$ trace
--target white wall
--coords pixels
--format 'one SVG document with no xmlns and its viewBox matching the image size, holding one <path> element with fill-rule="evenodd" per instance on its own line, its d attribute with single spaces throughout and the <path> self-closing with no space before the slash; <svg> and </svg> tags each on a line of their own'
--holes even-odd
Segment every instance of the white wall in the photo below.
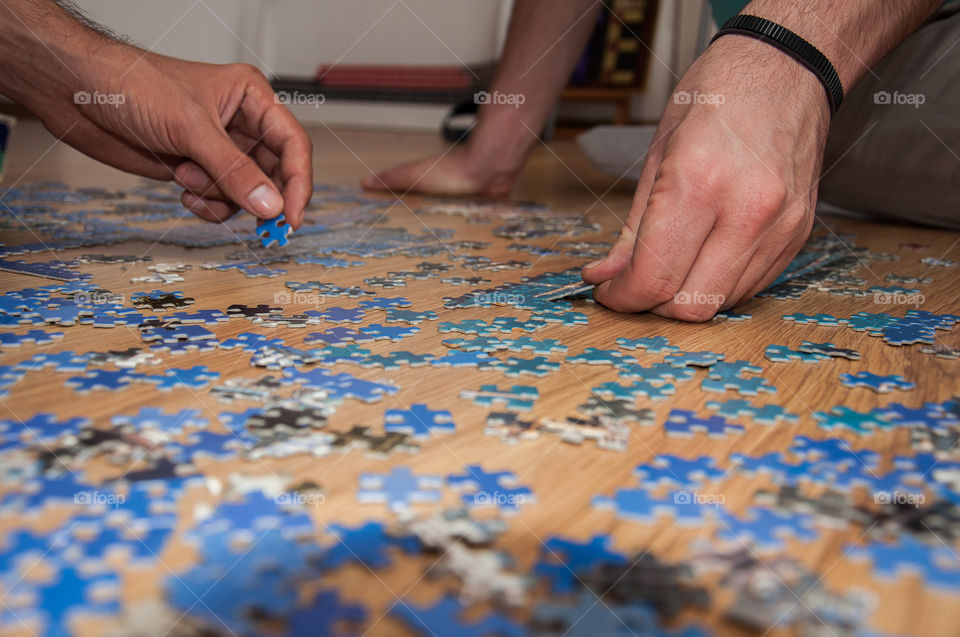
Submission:
<svg viewBox="0 0 960 637">
<path fill-rule="evenodd" d="M 447 64 L 478 64 L 494 60 L 501 46 L 513 0 L 160 0 L 78 0 L 78 4 L 90 12 L 93 18 L 157 52 L 197 60 L 219 63 L 240 61 L 256 64 L 268 75 L 312 76 L 320 64 L 346 63 Z M 656 121 L 677 79 L 696 54 L 703 0 L 661 0 L 660 15 L 651 45 L 653 58 L 644 93 L 636 98 L 632 109 L 635 120 Z M 406 105 L 401 109 L 390 105 L 339 102 L 297 113 L 308 121 L 322 118 L 330 124 L 387 125 L 435 130 L 446 108 L 438 106 Z M 575 112 L 603 114 L 603 106 L 578 105 Z"/>
<path fill-rule="evenodd" d="M 90 14 L 93 19 L 131 38 L 138 44 L 156 52 L 188 59 L 216 63 L 224 63 L 240 61 L 248 62 L 255 58 L 250 50 L 256 50 L 256 18 L 260 0 L 78 0 L 77 4 Z"/>
<path fill-rule="evenodd" d="M 501 7 L 501 0 L 324 0 L 277 0 L 266 3 L 266 58 L 276 74 L 311 76 L 320 63 L 329 64 L 340 62 L 350 64 L 376 63 L 437 65 L 478 64 L 488 62 L 495 58 Z"/>
<path fill-rule="evenodd" d="M 477 64 L 491 61 L 496 55 L 504 14 L 503 0 L 238 0 L 81 0 L 77 2 L 96 20 L 130 37 L 141 45 L 164 54 L 217 63 L 241 61 L 257 64 L 268 75 L 312 76 L 323 63 Z"/>
</svg>

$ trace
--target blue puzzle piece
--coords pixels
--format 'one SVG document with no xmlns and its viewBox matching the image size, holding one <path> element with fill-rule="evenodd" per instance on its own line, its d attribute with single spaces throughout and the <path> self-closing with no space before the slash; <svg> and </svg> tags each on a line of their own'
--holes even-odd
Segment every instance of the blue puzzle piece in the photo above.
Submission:
<svg viewBox="0 0 960 637">
<path fill-rule="evenodd" d="M 432 637 L 443 635 L 456 635 L 460 637 L 523 637 L 527 635 L 526 628 L 498 614 L 489 614 L 477 621 L 466 623 L 461 617 L 466 608 L 455 599 L 448 596 L 440 599 L 431 606 L 418 606 L 401 599 L 390 608 L 389 613 L 396 617 L 417 634 Z"/>
<path fill-rule="evenodd" d="M 408 434 L 415 438 L 428 438 L 433 432 L 453 433 L 455 426 L 450 412 L 446 410 L 431 410 L 424 404 L 413 404 L 408 410 L 396 409 L 387 409 L 384 415 L 385 422 L 384 430 L 388 432 L 396 432 Z"/>
<path fill-rule="evenodd" d="M 87 393 L 95 389 L 108 390 L 117 390 L 129 386 L 133 381 L 142 379 L 145 375 L 124 370 L 113 370 L 93 369 L 82 375 L 69 378 L 65 383 L 66 386 L 71 387 L 78 393 Z"/>
<path fill-rule="evenodd" d="M 761 550 L 777 550 L 783 547 L 783 537 L 788 536 L 801 541 L 813 541 L 819 536 L 812 524 L 812 517 L 806 514 L 796 513 L 786 513 L 751 507 L 746 518 L 741 518 L 725 511 L 719 517 L 717 536 L 724 540 L 749 541 Z"/>
<path fill-rule="evenodd" d="M 461 398 L 472 400 L 475 404 L 487 407 L 499 406 L 509 411 L 529 411 L 539 397 L 539 393 L 536 387 L 524 385 L 514 385 L 508 389 L 501 389 L 495 384 L 484 385 L 478 390 L 463 390 L 459 393 Z"/>
<path fill-rule="evenodd" d="M 707 408 L 717 411 L 718 415 L 730 418 L 736 418 L 744 416 L 749 416 L 756 423 L 770 425 L 783 421 L 794 423 L 799 420 L 799 416 L 788 412 L 782 406 L 771 404 L 760 406 L 754 406 L 749 401 L 742 399 L 732 399 L 725 402 L 711 401 L 706 403 Z"/>
<path fill-rule="evenodd" d="M 30 610 L 20 608 L 12 609 L 8 606 L 4 613 L 6 620 L 18 622 L 32 615 L 41 621 L 41 633 L 48 637 L 68 637 L 72 635 L 71 622 L 76 615 L 114 615 L 119 612 L 120 606 L 117 600 L 119 588 L 119 577 L 114 573 L 84 574 L 77 568 L 71 566 L 60 569 L 49 583 L 35 584 L 22 581 L 4 596 L 7 600 L 14 600 L 30 595 L 34 601 L 34 608 Z"/>
<path fill-rule="evenodd" d="M 721 353 L 717 353 L 710 351 L 688 352 L 679 351 L 668 354 L 664 358 L 664 362 L 670 365 L 677 367 L 693 366 L 702 367 L 709 367 L 724 359 L 725 355 Z"/>
<path fill-rule="evenodd" d="M 423 475 L 415 476 L 409 467 L 396 466 L 387 475 L 365 474 L 360 476 L 357 500 L 363 503 L 384 503 L 393 511 L 400 512 L 408 509 L 411 504 L 421 502 L 431 503 L 440 501 L 443 481 L 439 476 Z"/>
<path fill-rule="evenodd" d="M 669 384 L 655 385 L 647 381 L 635 381 L 627 385 L 614 382 L 606 382 L 591 389 L 591 393 L 601 398 L 628 401 L 632 403 L 638 396 L 645 396 L 652 400 L 663 400 L 676 393 L 675 385 Z"/>
<path fill-rule="evenodd" d="M 360 344 L 374 341 L 375 337 L 347 327 L 334 327 L 321 332 L 315 332 L 308 334 L 303 343 L 308 345 L 320 343 L 327 345 L 338 345 L 350 342 Z"/>
<path fill-rule="evenodd" d="M 208 421 L 200 416 L 201 412 L 199 409 L 184 409 L 165 414 L 161 408 L 153 407 L 144 407 L 135 415 L 117 415 L 110 420 L 113 425 L 129 425 L 139 432 L 146 428 L 151 429 L 157 429 L 169 434 L 180 434 L 186 428 L 198 428 L 205 427 Z"/>
<path fill-rule="evenodd" d="M 410 554 L 419 552 L 419 541 L 413 536 L 397 537 L 387 533 L 383 523 L 371 521 L 355 527 L 348 527 L 337 524 L 328 525 L 327 530 L 338 539 L 335 543 L 327 547 L 323 553 L 320 566 L 325 569 L 336 569 L 350 562 L 358 563 L 370 569 L 380 569 L 389 566 L 392 562 L 388 549 L 399 548 Z"/>
<path fill-rule="evenodd" d="M 845 406 L 833 407 L 830 412 L 814 412 L 813 415 L 822 429 L 833 430 L 839 428 L 847 429 L 861 435 L 869 435 L 878 427 L 883 427 L 888 425 L 886 418 L 877 413 L 862 413 Z"/>
<path fill-rule="evenodd" d="M 783 315 L 783 320 L 789 321 L 799 325 L 815 324 L 819 326 L 839 326 L 839 319 L 831 314 L 821 313 L 810 315 L 802 313 Z"/>
<path fill-rule="evenodd" d="M 813 462 L 788 463 L 780 452 L 771 452 L 762 456 L 754 457 L 741 454 L 731 454 L 730 461 L 737 470 L 747 475 L 753 475 L 757 473 L 763 473 L 769 475 L 774 483 L 781 484 L 794 485 L 803 482 L 819 482 L 825 480 L 826 476 L 812 473 Z"/>
<path fill-rule="evenodd" d="M 436 321 L 438 317 L 437 313 L 432 311 L 420 311 L 401 309 L 385 309 L 385 321 L 388 323 L 400 322 L 410 324 L 419 324 L 425 320 L 430 321 Z"/>
<path fill-rule="evenodd" d="M 364 367 L 381 367 L 386 370 L 398 369 L 405 366 L 414 367 L 419 367 L 431 364 L 434 360 L 433 354 L 415 354 L 408 351 L 401 351 L 397 350 L 385 355 L 371 355 L 358 363 Z"/>
<path fill-rule="evenodd" d="M 238 348 L 248 352 L 254 352 L 268 346 L 283 346 L 284 342 L 282 338 L 271 338 L 265 335 L 251 332 L 242 332 L 236 337 L 222 341 L 218 346 L 222 349 L 227 349 Z"/>
<path fill-rule="evenodd" d="M 926 544 L 909 534 L 904 533 L 898 536 L 896 544 L 873 542 L 863 547 L 851 547 L 845 552 L 851 559 L 868 559 L 873 563 L 875 575 L 886 579 L 894 579 L 906 572 L 917 574 L 929 586 L 956 594 L 960 583 L 960 561 L 952 551 L 939 544 Z"/>
<path fill-rule="evenodd" d="M 854 374 L 844 373 L 839 376 L 841 383 L 845 386 L 853 388 L 862 387 L 868 388 L 877 393 L 889 393 L 896 389 L 904 391 L 912 389 L 916 387 L 915 383 L 906 380 L 900 375 L 879 375 L 866 371 L 862 371 Z"/>
<path fill-rule="evenodd" d="M 804 352 L 792 349 L 784 345 L 771 344 L 766 347 L 764 353 L 767 359 L 774 362 L 788 362 L 797 361 L 814 364 L 831 358 L 824 354 L 812 352 Z"/>
<path fill-rule="evenodd" d="M 729 433 L 734 434 L 744 433 L 743 426 L 731 423 L 721 416 L 712 416 L 705 418 L 698 417 L 695 412 L 687 410 L 672 409 L 664 425 L 664 429 L 668 435 L 688 437 L 695 433 L 705 433 L 711 437 L 722 437 Z"/>
<path fill-rule="evenodd" d="M 657 456 L 651 463 L 638 465 L 635 472 L 641 486 L 655 488 L 664 485 L 685 489 L 694 489 L 704 482 L 723 479 L 728 473 L 715 467 L 715 458 L 704 456 L 691 460 L 667 454 Z"/>
<path fill-rule="evenodd" d="M 613 496 L 598 496 L 594 498 L 593 505 L 598 508 L 614 510 L 619 518 L 647 524 L 656 523 L 658 515 L 672 516 L 681 525 L 701 525 L 710 513 L 710 506 L 693 497 L 690 492 L 680 491 L 669 493 L 663 499 L 652 496 L 648 490 L 642 489 L 618 489 Z"/>
<path fill-rule="evenodd" d="M 360 327 L 359 331 L 365 335 L 377 340 L 386 339 L 396 342 L 401 340 L 409 336 L 414 335 L 420 332 L 420 328 L 413 326 L 387 326 L 377 323 L 366 326 Z"/>
<path fill-rule="evenodd" d="M 362 321 L 365 315 L 365 311 L 361 308 L 346 308 L 335 306 L 319 311 L 308 311 L 306 314 L 320 318 L 328 322 L 335 323 L 341 323 L 345 322 L 358 323 Z"/>
<path fill-rule="evenodd" d="M 37 345 L 49 344 L 55 340 L 63 337 L 63 332 L 47 332 L 43 330 L 36 329 L 30 330 L 22 334 L 18 334 L 5 332 L 0 332 L 0 348 L 5 348 L 18 347 L 24 344 L 29 343 Z"/>
<path fill-rule="evenodd" d="M 851 466 L 862 466 L 870 470 L 876 470 L 880 457 L 877 452 L 868 449 L 854 451 L 844 439 L 831 438 L 818 440 L 803 436 L 796 436 L 790 449 L 792 454 L 806 461 L 814 463 L 813 471 L 825 469 L 835 472 L 840 472 Z"/>
<path fill-rule="evenodd" d="M 444 355 L 431 361 L 431 365 L 435 367 L 474 367 L 480 370 L 502 370 L 506 368 L 505 363 L 498 358 L 479 351 L 451 351 Z"/>
<path fill-rule="evenodd" d="M 289 241 L 289 235 L 292 231 L 292 227 L 286 220 L 285 216 L 282 212 L 280 215 L 268 220 L 258 220 L 257 225 L 256 234 L 261 238 L 261 245 L 265 248 L 276 246 L 282 247 L 288 245 Z"/>
<path fill-rule="evenodd" d="M 534 500 L 533 492 L 527 487 L 518 487 L 512 486 L 517 478 L 511 471 L 487 472 L 479 465 L 468 465 L 464 474 L 450 475 L 447 480 L 448 484 L 455 489 L 462 490 L 467 487 L 472 492 L 462 495 L 462 501 L 466 507 L 495 506 L 503 513 L 515 513 L 519 510 L 521 505 L 530 503 Z"/>
<path fill-rule="evenodd" d="M 626 556 L 611 549 L 609 535 L 598 535 L 585 542 L 581 542 L 556 536 L 549 538 L 543 545 L 541 552 L 541 559 L 534 567 L 534 573 L 549 580 L 551 594 L 572 594 L 581 587 L 578 575 L 606 565 L 624 566 L 628 563 Z"/>
<path fill-rule="evenodd" d="M 763 378 L 746 378 L 741 374 L 746 373 L 756 374 L 762 372 L 762 368 L 742 360 L 731 363 L 725 362 L 718 362 L 709 368 L 707 376 L 703 381 L 701 386 L 704 391 L 708 391 L 722 393 L 729 389 L 735 390 L 742 395 L 756 396 L 759 392 L 776 393 L 776 388 Z"/>
<path fill-rule="evenodd" d="M 344 623 L 358 625 L 365 621 L 367 615 L 366 611 L 362 606 L 343 603 L 336 591 L 321 591 L 307 607 L 297 609 L 291 613 L 288 620 L 285 634 L 289 637 L 334 637 L 345 634 L 342 629 Z"/>
<path fill-rule="evenodd" d="M 616 603 L 610 600 L 601 600 L 593 591 L 583 590 L 572 605 L 568 600 L 558 603 L 542 603 L 535 609 L 531 621 L 537 635 L 563 637 L 706 637 L 708 633 L 695 626 L 674 630 L 665 629 L 660 623 L 654 610 L 641 602 L 625 603 Z"/>
<path fill-rule="evenodd" d="M 612 365 L 618 365 L 622 363 L 632 363 L 637 361 L 632 356 L 628 356 L 617 350 L 608 350 L 592 347 L 588 347 L 582 353 L 566 357 L 566 362 L 575 363 L 583 363 L 593 365 L 599 365 L 603 364 Z"/>
<path fill-rule="evenodd" d="M 542 356 L 535 356 L 528 359 L 524 358 L 512 357 L 507 358 L 504 362 L 505 368 L 503 374 L 509 377 L 516 377 L 522 375 L 531 375 L 541 377 L 545 376 L 551 372 L 559 369 L 561 364 L 557 362 L 553 362 Z"/>
<path fill-rule="evenodd" d="M 403 297 L 375 297 L 376 298 L 362 300 L 357 304 L 362 308 L 372 310 L 380 309 L 381 310 L 410 307 L 412 304 L 409 300 Z"/>
<path fill-rule="evenodd" d="M 382 399 L 386 395 L 391 395 L 397 392 L 399 388 L 393 385 L 365 380 L 353 376 L 347 373 L 334 374 L 327 369 L 313 369 L 306 372 L 302 372 L 293 368 L 284 368 L 283 373 L 293 383 L 300 383 L 307 388 L 327 391 L 332 398 L 353 398 L 366 402 L 375 402 Z"/>
<path fill-rule="evenodd" d="M 663 353 L 667 353 L 679 351 L 678 347 L 670 345 L 668 339 L 662 336 L 657 336 L 653 337 L 643 337 L 634 339 L 626 338 L 620 338 L 616 339 L 616 344 L 625 349 L 635 350 L 640 349 L 652 354 Z"/>
<path fill-rule="evenodd" d="M 170 368 L 161 375 L 157 376 L 150 376 L 140 375 L 139 377 L 145 381 L 155 385 L 159 391 L 168 391 L 175 388 L 201 389 L 220 377 L 220 373 L 201 365 L 188 368 Z"/>
<path fill-rule="evenodd" d="M 50 442 L 65 434 L 77 435 L 80 429 L 89 425 L 90 421 L 84 418 L 69 418 L 61 421 L 57 419 L 55 415 L 50 413 L 36 413 L 30 418 L 22 422 L 15 420 L 6 420 L 0 421 L 0 430 L 14 438 L 21 438 L 30 442 Z"/>
</svg>

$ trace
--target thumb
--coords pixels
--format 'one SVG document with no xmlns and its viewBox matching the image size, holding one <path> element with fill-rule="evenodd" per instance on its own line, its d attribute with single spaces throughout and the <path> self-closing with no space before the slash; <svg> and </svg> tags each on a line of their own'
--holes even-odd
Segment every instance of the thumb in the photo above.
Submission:
<svg viewBox="0 0 960 637">
<path fill-rule="evenodd" d="M 584 266 L 582 273 L 584 281 L 595 285 L 612 278 L 627 265 L 632 257 L 636 236 L 634 232 L 628 225 L 624 225 L 618 238 L 605 257 Z"/>
<path fill-rule="evenodd" d="M 190 157 L 205 170 L 215 181 L 215 186 L 235 203 L 257 217 L 267 219 L 275 217 L 283 211 L 284 203 L 282 196 L 273 183 L 254 161 L 237 147 L 223 129 L 211 131 L 209 135 L 197 137 Z"/>
</svg>

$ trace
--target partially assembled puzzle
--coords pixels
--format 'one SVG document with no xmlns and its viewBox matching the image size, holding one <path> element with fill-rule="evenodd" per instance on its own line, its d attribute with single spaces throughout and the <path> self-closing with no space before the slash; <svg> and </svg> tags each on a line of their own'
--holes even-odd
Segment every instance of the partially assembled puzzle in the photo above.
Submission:
<svg viewBox="0 0 960 637">
<path fill-rule="evenodd" d="M 930 294 L 933 281 L 959 280 L 953 252 L 914 242 L 881 252 L 824 223 L 776 282 L 749 303 L 704 324 L 681 324 L 654 317 L 617 315 L 594 303 L 579 268 L 607 253 L 617 229 L 580 214 L 534 204 L 372 196 L 350 187 L 317 186 L 302 227 L 295 233 L 282 217 L 256 225 L 248 215 L 209 225 L 181 208 L 175 188 L 151 182 L 123 191 L 46 182 L 18 185 L 0 194 L 0 281 L 0 585 L 0 632 L 5 635 L 567 635 L 958 635 L 960 585 L 960 329 L 960 299 Z"/>
</svg>

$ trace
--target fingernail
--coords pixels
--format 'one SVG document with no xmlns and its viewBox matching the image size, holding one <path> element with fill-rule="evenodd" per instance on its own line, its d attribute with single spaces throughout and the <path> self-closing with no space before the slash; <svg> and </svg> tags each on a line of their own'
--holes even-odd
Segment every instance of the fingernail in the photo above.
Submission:
<svg viewBox="0 0 960 637">
<path fill-rule="evenodd" d="M 599 259 L 591 262 L 585 265 L 584 268 L 591 268 L 595 267 L 599 265 L 605 261 L 605 257 L 604 259 Z"/>
<path fill-rule="evenodd" d="M 262 184 L 249 193 L 247 200 L 250 207 L 250 211 L 262 216 L 270 216 L 275 215 L 281 212 L 283 207 L 283 199 L 279 192 L 266 184 Z"/>
<path fill-rule="evenodd" d="M 210 181 L 202 170 L 196 167 L 190 166 L 183 170 L 180 175 L 180 182 L 185 187 L 194 190 L 201 190 L 210 186 Z"/>
</svg>

